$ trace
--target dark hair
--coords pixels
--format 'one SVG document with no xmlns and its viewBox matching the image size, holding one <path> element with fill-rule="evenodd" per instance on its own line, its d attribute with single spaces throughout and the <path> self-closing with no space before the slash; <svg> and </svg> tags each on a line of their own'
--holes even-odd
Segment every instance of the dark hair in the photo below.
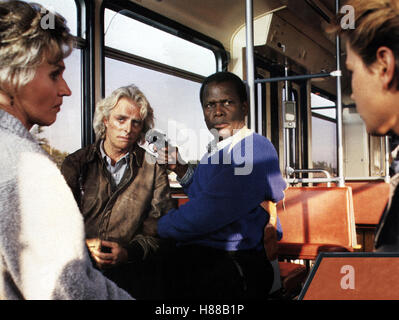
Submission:
<svg viewBox="0 0 399 320">
<path fill-rule="evenodd" d="M 200 98 L 201 106 L 203 103 L 203 97 L 205 89 L 210 83 L 222 83 L 227 82 L 232 83 L 235 87 L 241 103 L 247 101 L 247 91 L 246 86 L 242 80 L 236 75 L 230 72 L 217 72 L 207 77 L 203 82 L 200 89 Z"/>
<path fill-rule="evenodd" d="M 385 46 L 392 50 L 396 61 L 395 73 L 391 85 L 396 84 L 396 89 L 399 90 L 399 4 L 397 0 L 349 0 L 346 4 L 352 6 L 355 12 L 355 29 L 345 29 L 341 27 L 340 22 L 345 14 L 338 14 L 333 24 L 327 28 L 326 32 L 343 35 L 347 40 L 352 50 L 359 55 L 367 67 L 371 66 L 376 60 L 376 54 L 379 47 Z"/>
</svg>

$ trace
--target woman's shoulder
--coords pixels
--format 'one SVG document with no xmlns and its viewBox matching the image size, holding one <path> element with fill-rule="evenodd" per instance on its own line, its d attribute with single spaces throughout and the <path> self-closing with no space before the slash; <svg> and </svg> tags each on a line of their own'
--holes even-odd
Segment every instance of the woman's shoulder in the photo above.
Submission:
<svg viewBox="0 0 399 320">
<path fill-rule="evenodd" d="M 18 165 L 20 161 L 21 157 L 24 153 L 36 153 L 44 155 L 47 153 L 43 150 L 40 146 L 33 138 L 29 138 L 11 134 L 0 128 L 0 149 L 1 151 L 0 160 L 2 164 L 0 167 L 0 181 L 6 181 L 12 179 L 16 177 Z"/>
<path fill-rule="evenodd" d="M 35 152 L 45 154 L 45 152 L 35 140 L 32 136 L 28 137 L 11 134 L 4 130 L 0 129 L 0 148 L 2 151 L 1 157 L 2 163 L 7 162 L 13 162 L 20 157 L 20 154 L 26 152 Z"/>
</svg>

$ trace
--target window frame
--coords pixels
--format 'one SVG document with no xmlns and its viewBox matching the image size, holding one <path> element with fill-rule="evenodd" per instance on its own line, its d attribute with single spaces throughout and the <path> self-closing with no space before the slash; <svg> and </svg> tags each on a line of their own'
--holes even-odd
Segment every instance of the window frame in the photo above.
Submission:
<svg viewBox="0 0 399 320">
<path fill-rule="evenodd" d="M 95 5 L 93 1 L 89 0 L 75 0 L 77 7 L 78 24 L 77 28 L 78 38 L 76 38 L 77 47 L 82 50 L 81 61 L 82 70 L 81 79 L 82 84 L 81 107 L 81 122 L 82 138 L 81 144 L 83 148 L 95 141 L 95 137 L 92 124 L 94 113 L 96 100 L 95 81 L 95 69 L 96 65 L 95 58 L 95 23 L 96 19 L 95 14 Z M 84 38 L 82 27 L 84 23 L 86 34 Z"/>
<path fill-rule="evenodd" d="M 95 96 L 91 85 L 89 76 L 94 72 L 90 71 L 94 69 L 94 57 L 92 48 L 94 45 L 91 39 L 95 39 L 88 36 L 93 30 L 90 21 L 90 12 L 94 10 L 94 6 L 91 0 L 73 0 L 76 8 L 76 35 L 72 35 L 74 40 L 73 49 L 78 49 L 80 52 L 80 73 L 79 75 L 81 84 L 80 93 L 81 97 L 80 102 L 80 115 L 81 119 L 80 126 L 80 143 L 81 147 L 86 146 L 91 139 L 90 137 L 90 133 L 92 126 L 90 122 L 92 117 L 90 113 L 92 100 L 89 96 Z M 59 7 L 55 6 L 55 10 L 64 16 L 62 10 L 61 4 L 58 4 Z M 84 30 L 84 26 L 86 30 L 86 36 L 83 35 Z"/>
<path fill-rule="evenodd" d="M 322 120 L 328 121 L 337 124 L 337 118 L 333 118 L 313 112 L 312 110 L 332 109 L 336 109 L 336 106 L 318 107 L 313 108 L 311 105 L 311 115 L 312 117 L 316 117 Z M 336 103 L 336 96 L 334 96 L 319 88 L 312 86 L 311 89 L 311 93 L 315 94 L 317 93 L 322 97 L 331 101 L 335 101 Z"/>
<path fill-rule="evenodd" d="M 311 111 L 314 110 L 331 109 L 335 109 L 336 111 L 337 107 L 336 106 L 318 107 L 312 108 L 312 106 L 310 106 L 311 116 L 323 121 L 327 121 L 334 124 L 335 126 L 335 132 L 337 132 L 337 128 L 338 124 L 337 118 L 333 118 Z M 311 90 L 309 91 L 313 94 L 317 93 L 322 97 L 336 103 L 337 97 L 327 92 L 326 91 L 314 86 L 311 86 Z M 338 171 L 338 159 L 336 157 L 335 169 L 337 172 L 330 172 L 331 175 L 336 175 Z M 337 156 L 338 157 L 338 151 L 337 146 L 337 144 L 335 149 Z M 337 143 L 337 135 L 335 136 L 336 140 L 336 145 Z M 312 163 L 314 163 L 314 160 L 312 156 Z M 313 151 L 313 145 L 312 147 L 312 153 Z M 313 128 L 313 123 L 312 126 Z"/>
<path fill-rule="evenodd" d="M 214 53 L 216 62 L 216 71 L 223 71 L 227 70 L 228 58 L 228 53 L 220 42 L 168 18 L 132 2 L 128 2 L 121 0 L 103 0 L 101 7 L 100 28 L 101 32 L 100 41 L 100 59 L 101 63 L 100 68 L 100 91 L 103 98 L 105 95 L 105 57 L 114 59 L 139 66 L 197 82 L 201 82 L 205 77 L 197 74 L 173 67 L 139 56 L 111 48 L 105 46 L 104 25 L 104 17 L 105 9 L 113 10 L 138 21 L 146 24 L 206 48 L 210 50 Z"/>
</svg>

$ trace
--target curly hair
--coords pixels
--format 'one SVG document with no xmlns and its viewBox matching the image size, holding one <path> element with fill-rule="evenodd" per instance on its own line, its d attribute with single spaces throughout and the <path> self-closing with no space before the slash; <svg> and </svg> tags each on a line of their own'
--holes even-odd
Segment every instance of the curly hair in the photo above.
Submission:
<svg viewBox="0 0 399 320">
<path fill-rule="evenodd" d="M 345 14 L 339 14 L 331 25 L 326 28 L 326 32 L 342 35 L 348 42 L 352 50 L 358 54 L 362 59 L 366 66 L 371 66 L 376 60 L 376 53 L 379 47 L 384 46 L 388 47 L 394 53 L 396 62 L 395 75 L 391 85 L 395 84 L 397 89 L 399 90 L 399 26 L 399 0 L 351 0 L 346 2 L 346 5 L 350 5 L 354 8 L 355 16 L 355 29 L 345 29 L 341 27 L 340 22 Z"/>
<path fill-rule="evenodd" d="M 51 64 L 55 64 L 69 55 L 73 48 L 73 37 L 70 33 L 64 18 L 58 14 L 50 12 L 40 5 L 33 3 L 27 3 L 20 1 L 0 1 L 0 90 L 10 94 L 16 91 L 33 79 L 37 68 L 45 59 Z M 48 15 L 53 15 L 54 19 L 54 25 L 50 28 L 44 28 L 41 21 Z"/>
<path fill-rule="evenodd" d="M 146 132 L 154 126 L 154 113 L 152 107 L 143 93 L 138 87 L 133 84 L 127 86 L 121 87 L 115 90 L 107 97 L 99 101 L 96 105 L 96 109 L 94 115 L 93 124 L 93 128 L 96 136 L 96 140 L 103 139 L 105 135 L 106 128 L 103 122 L 104 118 L 108 119 L 111 111 L 116 105 L 121 98 L 128 98 L 133 100 L 140 108 L 140 115 L 143 122 L 143 127 L 140 135 L 140 139 L 143 140 Z"/>
</svg>

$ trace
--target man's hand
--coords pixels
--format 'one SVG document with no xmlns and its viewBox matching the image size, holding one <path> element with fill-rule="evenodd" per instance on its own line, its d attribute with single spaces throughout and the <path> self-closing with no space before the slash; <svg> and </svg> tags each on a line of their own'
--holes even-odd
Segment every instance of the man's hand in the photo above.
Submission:
<svg viewBox="0 0 399 320">
<path fill-rule="evenodd" d="M 92 250 L 99 249 L 99 248 L 101 245 L 101 240 L 98 238 L 89 238 L 91 239 L 86 239 L 86 244 L 90 251 L 91 252 Z"/>
<path fill-rule="evenodd" d="M 178 148 L 170 145 L 167 145 L 167 146 L 161 149 L 156 149 L 158 148 L 154 147 L 154 152 L 155 150 L 158 154 L 157 162 L 162 165 L 167 165 L 167 168 L 175 172 L 179 178 L 183 177 L 187 170 L 187 165 L 183 160 L 180 155 L 178 151 Z"/>
<path fill-rule="evenodd" d="M 168 169 L 173 171 L 176 169 L 178 160 L 180 157 L 178 152 L 178 148 L 168 145 L 167 146 L 161 149 L 157 149 L 156 145 L 155 147 L 154 145 L 154 150 L 158 155 L 157 162 L 162 165 L 167 165 Z"/>
<path fill-rule="evenodd" d="M 128 258 L 128 254 L 126 249 L 120 246 L 118 243 L 114 242 L 97 239 L 87 239 L 86 243 L 93 258 L 97 264 L 101 269 L 118 265 L 122 263 L 127 262 Z M 110 253 L 105 253 L 101 251 L 101 248 L 109 248 Z"/>
</svg>

